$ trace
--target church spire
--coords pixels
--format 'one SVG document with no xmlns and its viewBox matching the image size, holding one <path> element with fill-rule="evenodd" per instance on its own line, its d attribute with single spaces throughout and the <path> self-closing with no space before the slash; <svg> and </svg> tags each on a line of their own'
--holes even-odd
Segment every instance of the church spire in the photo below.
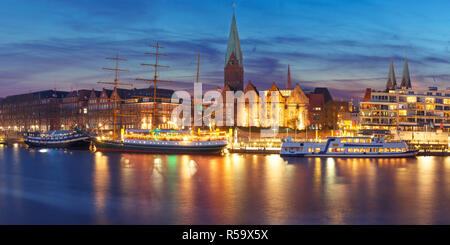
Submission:
<svg viewBox="0 0 450 245">
<path fill-rule="evenodd" d="M 224 86 L 228 85 L 232 91 L 242 91 L 244 88 L 244 73 L 242 53 L 239 40 L 234 11 L 230 31 L 227 49 L 225 60 L 224 77 Z"/>
<path fill-rule="evenodd" d="M 405 60 L 403 72 L 401 84 L 401 88 L 405 88 L 408 89 L 412 88 L 410 78 L 409 69 L 407 59 L 405 56 Z"/>
<path fill-rule="evenodd" d="M 393 60 L 391 57 L 391 61 L 389 71 L 388 78 L 386 86 L 386 90 L 395 89 L 397 86 L 396 81 L 394 67 Z"/>
<path fill-rule="evenodd" d="M 287 79 L 287 83 L 286 88 L 288 89 L 292 89 L 291 77 L 290 72 L 290 66 L 288 63 L 288 70 Z"/>
<path fill-rule="evenodd" d="M 234 11 L 233 13 L 232 22 L 229 35 L 228 42 L 227 50 L 226 54 L 225 65 L 228 63 L 233 53 L 238 62 L 239 66 L 243 67 L 243 61 L 239 38 L 237 28 Z"/>
</svg>

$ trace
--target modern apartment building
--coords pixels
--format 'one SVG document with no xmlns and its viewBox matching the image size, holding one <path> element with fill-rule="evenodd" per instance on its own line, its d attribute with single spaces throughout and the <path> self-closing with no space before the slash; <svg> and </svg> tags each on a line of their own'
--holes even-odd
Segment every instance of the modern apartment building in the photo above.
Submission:
<svg viewBox="0 0 450 245">
<path fill-rule="evenodd" d="M 429 87 L 427 90 L 413 89 L 411 85 L 407 60 L 405 60 L 405 63 L 401 85 L 397 87 L 392 60 L 387 83 L 385 91 L 376 91 L 371 89 L 367 89 L 363 100 L 360 104 L 360 117 L 361 129 L 366 130 L 393 130 L 416 131 L 430 131 L 438 129 L 445 131 L 449 131 L 450 125 L 450 88 L 442 89 L 435 87 Z"/>
</svg>

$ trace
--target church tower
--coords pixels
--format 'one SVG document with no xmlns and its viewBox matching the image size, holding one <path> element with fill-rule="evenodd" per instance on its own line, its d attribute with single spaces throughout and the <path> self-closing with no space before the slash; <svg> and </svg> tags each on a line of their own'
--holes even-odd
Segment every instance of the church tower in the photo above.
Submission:
<svg viewBox="0 0 450 245">
<path fill-rule="evenodd" d="M 235 15 L 233 11 L 233 16 L 230 31 L 228 42 L 227 50 L 225 59 L 224 78 L 224 88 L 227 84 L 231 91 L 239 91 L 239 90 L 243 91 L 244 85 L 244 77 L 243 60 L 237 28 L 236 24 Z"/>
<path fill-rule="evenodd" d="M 406 57 L 405 60 L 403 72 L 401 84 L 400 88 L 401 87 L 403 89 L 410 89 L 412 88 L 411 83 L 409 71 L 408 62 Z"/>
<path fill-rule="evenodd" d="M 288 90 L 292 89 L 291 77 L 290 72 L 290 66 L 288 65 L 287 81 L 286 88 L 286 89 L 290 89 Z"/>
<path fill-rule="evenodd" d="M 386 85 L 386 91 L 393 90 L 398 87 L 396 81 L 394 68 L 393 59 L 391 59 L 391 61 L 389 69 L 388 79 Z"/>
</svg>

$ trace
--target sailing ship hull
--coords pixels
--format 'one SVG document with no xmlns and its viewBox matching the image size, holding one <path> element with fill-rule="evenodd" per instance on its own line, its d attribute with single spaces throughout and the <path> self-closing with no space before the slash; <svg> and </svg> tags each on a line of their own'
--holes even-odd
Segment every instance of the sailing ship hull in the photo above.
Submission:
<svg viewBox="0 0 450 245">
<path fill-rule="evenodd" d="M 148 144 L 136 143 L 94 140 L 94 143 L 97 151 L 104 151 L 127 152 L 143 153 L 164 154 L 221 154 L 226 146 L 226 142 L 221 142 L 219 143 L 198 145 L 188 144 L 162 144 L 165 142 L 158 142 L 161 144 L 154 144 L 150 143 Z"/>
<path fill-rule="evenodd" d="M 90 143 L 91 145 L 91 141 L 90 137 L 85 136 L 87 137 L 81 137 L 72 139 L 64 140 L 38 140 L 26 138 L 24 141 L 25 145 L 26 143 L 29 147 L 44 148 L 68 148 L 85 149 L 89 149 Z"/>
</svg>

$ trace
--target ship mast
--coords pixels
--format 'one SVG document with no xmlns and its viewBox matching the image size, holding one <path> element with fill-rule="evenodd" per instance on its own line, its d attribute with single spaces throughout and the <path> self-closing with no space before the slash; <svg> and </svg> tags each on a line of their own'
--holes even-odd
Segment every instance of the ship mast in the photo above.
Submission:
<svg viewBox="0 0 450 245">
<path fill-rule="evenodd" d="M 115 68 L 103 68 L 103 70 L 107 70 L 114 71 L 114 82 L 99 82 L 97 83 L 104 84 L 114 85 L 114 91 L 113 89 L 114 97 L 113 120 L 113 142 L 116 138 L 116 126 L 117 122 L 116 117 L 119 116 L 117 108 L 118 95 L 117 88 L 120 85 L 124 85 L 133 86 L 133 84 L 131 84 L 119 83 L 118 73 L 121 72 L 129 72 L 129 70 L 119 69 L 119 61 L 127 61 L 127 59 L 123 59 L 116 55 L 116 57 L 108 58 L 105 59 L 116 61 L 115 62 Z"/>
<path fill-rule="evenodd" d="M 140 64 L 143 66 L 153 66 L 154 68 L 154 77 L 153 79 L 149 79 L 137 78 L 136 80 L 149 82 L 153 82 L 154 83 L 153 102 L 153 110 L 151 123 L 152 129 L 154 129 L 156 125 L 157 105 L 156 100 L 159 99 L 166 99 L 164 98 L 159 98 L 156 96 L 157 90 L 157 83 L 172 83 L 169 81 L 158 80 L 158 67 L 163 68 L 169 68 L 169 66 L 163 66 L 158 64 L 158 56 L 167 56 L 166 54 L 160 53 L 159 54 L 159 49 L 163 49 L 165 47 L 160 46 L 158 42 L 157 41 L 156 45 L 148 45 L 156 50 L 155 51 L 154 53 L 143 53 L 149 55 L 154 55 L 155 57 L 155 64 Z"/>
</svg>

